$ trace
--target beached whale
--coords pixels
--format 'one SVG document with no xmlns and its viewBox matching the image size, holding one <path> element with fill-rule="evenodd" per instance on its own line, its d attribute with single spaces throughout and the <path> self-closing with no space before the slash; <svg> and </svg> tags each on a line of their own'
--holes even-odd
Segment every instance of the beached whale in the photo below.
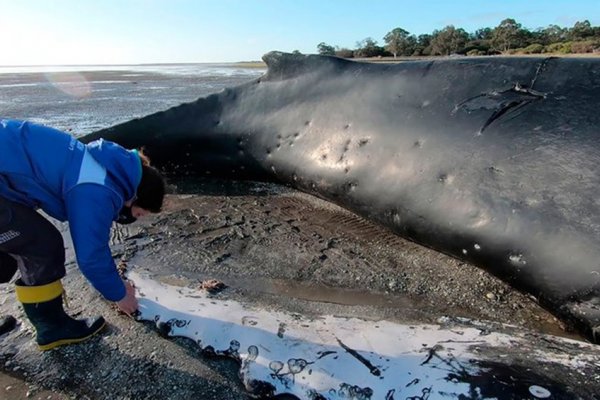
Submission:
<svg viewBox="0 0 600 400">
<path fill-rule="evenodd" d="M 144 147 L 154 163 L 172 175 L 190 175 L 280 182 L 322 197 L 386 226 L 401 236 L 482 267 L 535 297 L 544 306 L 582 331 L 594 342 L 600 341 L 600 88 L 600 58 L 462 58 L 383 64 L 353 62 L 333 57 L 272 52 L 264 56 L 269 72 L 256 80 L 210 96 L 88 135 L 84 141 L 102 137 L 129 147 Z"/>
</svg>

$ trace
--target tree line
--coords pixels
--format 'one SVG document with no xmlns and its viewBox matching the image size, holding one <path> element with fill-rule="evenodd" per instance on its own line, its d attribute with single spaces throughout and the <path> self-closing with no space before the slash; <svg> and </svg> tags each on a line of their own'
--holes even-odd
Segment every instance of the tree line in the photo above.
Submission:
<svg viewBox="0 0 600 400">
<path fill-rule="evenodd" d="M 524 27 L 514 19 L 506 18 L 493 28 L 481 28 L 470 34 L 461 28 L 457 28 L 452 25 L 447 26 L 441 30 L 435 30 L 430 34 L 415 35 L 399 27 L 392 30 L 383 37 L 384 45 L 380 47 L 375 39 L 369 37 L 356 43 L 356 49 L 341 48 L 322 42 L 316 46 L 319 54 L 348 58 L 391 57 L 450 55 L 454 54 L 467 55 L 528 54 L 554 53 L 552 54 L 591 53 L 600 52 L 600 27 L 594 26 L 587 20 L 577 22 L 570 28 L 551 25 L 531 31 Z"/>
</svg>

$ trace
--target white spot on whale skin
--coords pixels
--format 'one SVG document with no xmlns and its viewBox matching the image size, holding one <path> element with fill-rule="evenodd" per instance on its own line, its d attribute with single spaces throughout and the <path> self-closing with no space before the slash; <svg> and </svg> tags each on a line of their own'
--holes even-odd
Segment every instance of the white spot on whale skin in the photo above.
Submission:
<svg viewBox="0 0 600 400">
<path fill-rule="evenodd" d="M 520 266 L 525 266 L 527 263 L 523 255 L 521 254 L 511 254 L 509 257 L 510 262 L 515 265 Z"/>
<path fill-rule="evenodd" d="M 529 391 L 535 398 L 544 399 L 548 398 L 551 396 L 551 392 L 546 389 L 543 387 L 535 385 L 533 385 L 529 387 Z"/>
<path fill-rule="evenodd" d="M 474 249 L 478 251 L 481 250 L 481 246 L 479 244 L 475 243 L 474 245 Z"/>
</svg>

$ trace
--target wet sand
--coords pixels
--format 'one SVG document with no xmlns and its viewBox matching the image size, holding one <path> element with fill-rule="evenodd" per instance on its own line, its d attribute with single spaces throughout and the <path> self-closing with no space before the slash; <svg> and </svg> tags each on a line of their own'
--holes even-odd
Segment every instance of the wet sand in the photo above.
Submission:
<svg viewBox="0 0 600 400">
<path fill-rule="evenodd" d="M 549 333 L 571 336 L 554 317 L 539 307 L 527 296 L 515 291 L 498 279 L 475 267 L 403 239 L 382 228 L 330 203 L 281 186 L 238 182 L 208 182 L 195 189 L 204 195 L 184 195 L 168 197 L 166 211 L 134 235 L 135 239 L 126 239 L 122 244 L 126 261 L 133 265 L 140 265 L 165 274 L 175 274 L 190 280 L 218 278 L 247 298 L 264 294 L 279 297 L 282 303 L 300 299 L 348 305 L 369 305 L 386 309 L 387 314 L 403 320 L 433 321 L 444 315 L 504 322 Z"/>
<path fill-rule="evenodd" d="M 284 187 L 254 183 L 230 182 L 203 182 L 194 185 L 195 195 L 184 194 L 168 195 L 164 213 L 128 226 L 114 228 L 111 239 L 115 259 L 125 261 L 129 268 L 150 271 L 156 280 L 183 286 L 199 287 L 203 279 L 216 278 L 230 286 L 220 296 L 269 309 L 300 313 L 307 316 L 325 314 L 397 321 L 406 323 L 433 322 L 443 316 L 470 318 L 508 324 L 535 331 L 575 337 L 563 329 L 554 317 L 542 309 L 531 299 L 477 268 L 403 239 L 334 205 Z M 0 338 L 0 369 L 22 384 L 10 383 L 11 390 L 29 391 L 32 397 L 46 390 L 58 398 L 99 399 L 185 398 L 248 399 L 237 377 L 238 365 L 231 360 L 207 358 L 190 340 L 161 338 L 153 324 L 139 323 L 118 313 L 85 282 L 74 263 L 72 249 L 67 240 L 68 274 L 65 283 L 71 306 L 70 312 L 77 316 L 104 314 L 110 326 L 103 334 L 87 343 L 41 353 L 33 346 L 33 331 L 15 300 L 12 287 L 5 285 L 0 289 L 0 313 L 13 313 L 21 322 L 16 330 Z M 594 393 L 600 385 L 599 377 L 588 371 L 575 371 L 567 378 L 559 371 L 543 371 L 549 376 L 559 374 L 581 393 Z M 191 188 L 181 184 L 177 189 L 186 193 Z M 66 234 L 67 226 L 59 225 Z"/>
<path fill-rule="evenodd" d="M 82 136 L 97 130 L 172 107 L 219 91 L 224 88 L 238 85 L 259 76 L 265 68 L 252 68 L 229 66 L 184 65 L 161 66 L 115 66 L 113 70 L 88 70 L 78 71 L 74 70 L 39 72 L 34 67 L 34 72 L 26 73 L 0 73 L 0 101 L 1 117 L 6 118 L 24 119 L 45 124 L 70 133 L 76 136 Z"/>
</svg>

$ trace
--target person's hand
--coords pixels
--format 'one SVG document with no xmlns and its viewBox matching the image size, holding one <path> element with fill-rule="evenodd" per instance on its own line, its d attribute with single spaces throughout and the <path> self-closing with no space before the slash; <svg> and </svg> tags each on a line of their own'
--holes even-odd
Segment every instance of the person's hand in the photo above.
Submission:
<svg viewBox="0 0 600 400">
<path fill-rule="evenodd" d="M 135 290 L 129 281 L 124 281 L 125 286 L 126 290 L 126 294 L 124 298 L 116 303 L 119 309 L 123 312 L 129 315 L 133 314 L 137 310 L 138 306 L 138 302 L 135 296 Z"/>
</svg>

